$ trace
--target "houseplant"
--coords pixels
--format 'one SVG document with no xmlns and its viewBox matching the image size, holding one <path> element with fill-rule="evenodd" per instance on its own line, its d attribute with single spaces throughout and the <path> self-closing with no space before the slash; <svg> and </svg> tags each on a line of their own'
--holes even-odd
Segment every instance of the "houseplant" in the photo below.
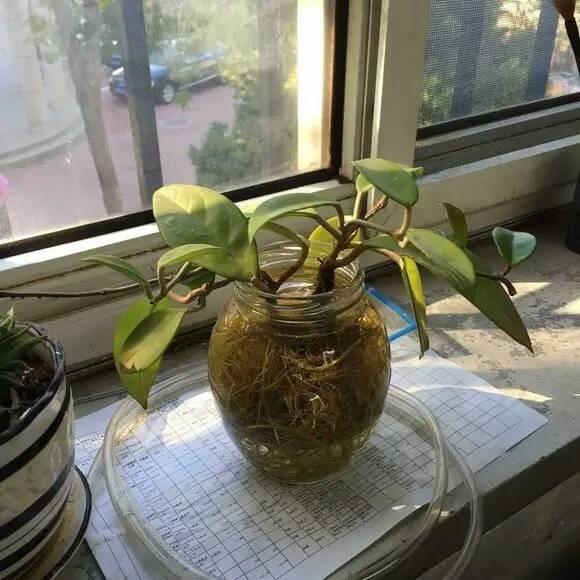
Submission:
<svg viewBox="0 0 580 580">
<path fill-rule="evenodd" d="M 506 274 L 534 252 L 535 239 L 529 234 L 496 228 L 492 234 L 504 263 L 500 272 L 467 249 L 467 224 L 460 209 L 445 205 L 451 228 L 450 238 L 440 233 L 411 227 L 412 211 L 418 199 L 416 180 L 422 171 L 377 158 L 355 161 L 357 194 L 352 216 L 345 216 L 340 203 L 311 194 L 293 193 L 268 198 L 245 216 L 227 197 L 204 187 L 177 185 L 163 187 L 154 194 L 153 211 L 161 234 L 171 249 L 158 260 L 156 280 L 147 280 L 131 263 L 112 256 L 93 256 L 88 262 L 109 267 L 127 276 L 145 294 L 122 315 L 115 329 L 113 351 L 118 374 L 129 392 L 144 408 L 163 356 L 188 311 L 203 308 L 209 293 L 233 282 L 233 296 L 224 307 L 212 333 L 209 356 L 210 384 L 230 436 L 246 457 L 277 479 L 294 483 L 316 481 L 342 468 L 366 441 L 382 411 L 390 374 L 390 355 L 384 326 L 363 291 L 363 277 L 355 260 L 365 251 L 376 252 L 399 266 L 416 320 L 421 354 L 429 348 L 425 304 L 418 264 L 447 282 L 517 342 L 531 350 L 530 338 L 509 296 L 516 292 Z M 391 203 L 403 207 L 402 226 L 391 231 L 373 219 Z M 311 220 L 316 226 L 307 240 L 279 221 L 289 217 Z M 256 236 L 261 230 L 269 230 L 286 241 L 258 251 Z M 366 202 L 373 187 L 380 199 L 369 209 Z M 320 210 L 333 212 L 330 218 L 322 217 Z"/>
<path fill-rule="evenodd" d="M 74 476 L 74 443 L 73 436 L 74 418 L 71 394 L 65 380 L 64 352 L 60 344 L 47 336 L 41 329 L 33 325 L 17 324 L 12 308 L 7 314 L 0 314 L 0 578 L 13 577 L 29 565 L 55 532 L 62 517 Z"/>
</svg>

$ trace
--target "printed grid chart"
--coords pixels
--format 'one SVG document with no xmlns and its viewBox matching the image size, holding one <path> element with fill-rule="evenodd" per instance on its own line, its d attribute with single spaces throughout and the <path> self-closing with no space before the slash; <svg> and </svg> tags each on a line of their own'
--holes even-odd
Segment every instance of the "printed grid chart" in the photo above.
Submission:
<svg viewBox="0 0 580 580">
<path fill-rule="evenodd" d="M 119 443 L 116 455 L 119 469 L 142 515 L 167 545 L 185 560 L 220 578 L 255 580 L 324 578 L 366 548 L 428 498 L 436 467 L 432 445 L 400 418 L 384 413 L 368 444 L 340 477 L 309 486 L 285 486 L 266 477 L 244 460 L 226 435 L 209 391 L 188 393 L 147 411 Z M 444 431 L 475 470 L 483 466 L 545 423 L 545 419 L 518 401 L 505 396 L 478 377 L 431 353 L 418 361 L 415 342 L 402 338 L 393 347 L 394 365 L 392 383 L 412 391 L 436 414 Z M 107 578 L 155 579 L 144 555 L 138 555 L 127 540 L 102 483 L 98 481 L 91 524 L 87 538 Z M 101 442 L 103 429 L 87 416 L 76 446 L 81 466 L 86 471 Z"/>
</svg>

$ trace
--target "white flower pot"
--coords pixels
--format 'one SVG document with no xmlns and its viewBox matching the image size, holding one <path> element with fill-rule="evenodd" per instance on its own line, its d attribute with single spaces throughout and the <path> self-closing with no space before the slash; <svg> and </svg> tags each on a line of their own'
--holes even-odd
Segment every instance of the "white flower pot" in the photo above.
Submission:
<svg viewBox="0 0 580 580">
<path fill-rule="evenodd" d="M 23 415 L 21 420 L 0 434 L 0 579 L 8 578 L 20 572 L 33 562 L 35 557 L 49 540 L 60 522 L 74 475 L 74 417 L 72 395 L 65 379 L 65 362 L 63 348 L 58 342 L 49 338 L 35 348 L 38 355 L 50 365 L 54 371 L 52 379 L 43 397 Z M 44 335 L 43 331 L 32 325 L 30 332 Z"/>
</svg>

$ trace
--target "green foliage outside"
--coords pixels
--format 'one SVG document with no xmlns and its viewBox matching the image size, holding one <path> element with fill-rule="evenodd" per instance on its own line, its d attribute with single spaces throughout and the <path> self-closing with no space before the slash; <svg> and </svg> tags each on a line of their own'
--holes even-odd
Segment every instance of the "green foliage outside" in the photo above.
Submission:
<svg viewBox="0 0 580 580">
<path fill-rule="evenodd" d="M 538 74 L 538 70 L 531 70 L 538 26 L 541 10 L 554 10 L 550 3 L 539 0 L 481 0 L 482 18 L 469 21 L 466 17 L 475 10 L 475 6 L 459 0 L 442 0 L 431 3 L 427 52 L 418 125 L 423 126 L 470 114 L 475 114 L 522 103 L 531 99 L 526 94 L 530 75 Z M 555 70 L 567 70 L 572 64 L 568 44 L 558 36 L 556 40 L 554 62 Z M 465 71 L 457 66 L 461 56 L 469 51 L 476 62 L 475 82 L 465 77 Z M 453 111 L 453 99 L 455 91 L 471 93 L 472 103 L 468 110 Z M 467 20 L 469 29 L 467 36 L 473 43 L 461 44 L 461 34 Z M 476 26 L 481 26 L 481 44 L 477 46 L 475 30 Z M 549 46 L 550 38 L 540 38 L 541 42 Z"/>
</svg>

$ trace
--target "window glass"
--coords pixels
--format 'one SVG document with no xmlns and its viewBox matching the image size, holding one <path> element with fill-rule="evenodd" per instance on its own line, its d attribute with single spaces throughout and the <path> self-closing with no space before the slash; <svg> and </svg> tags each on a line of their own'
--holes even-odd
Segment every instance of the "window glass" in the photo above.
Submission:
<svg viewBox="0 0 580 580">
<path fill-rule="evenodd" d="M 563 23 L 550 0 L 431 0 L 427 51 L 420 110 L 419 125 L 423 126 L 547 98 L 579 92 L 580 81 Z"/>
<path fill-rule="evenodd" d="M 163 183 L 198 183 L 224 191 L 329 167 L 330 113 L 334 2 L 324 0 L 143 0 L 148 57 Z M 114 0 L 15 0 L 0 3 L 0 160 L 0 243 L 148 209 L 150 194 L 140 191 L 136 168 L 152 163 L 134 145 L 121 44 L 136 42 L 131 30 L 126 40 L 118 3 Z"/>
</svg>

